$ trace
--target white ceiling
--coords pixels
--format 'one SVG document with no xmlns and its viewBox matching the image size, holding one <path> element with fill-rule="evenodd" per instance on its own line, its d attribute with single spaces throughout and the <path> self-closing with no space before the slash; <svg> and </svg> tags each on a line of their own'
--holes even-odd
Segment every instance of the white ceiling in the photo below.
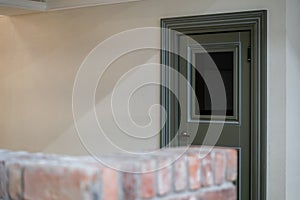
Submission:
<svg viewBox="0 0 300 200">
<path fill-rule="evenodd" d="M 139 0 L 0 0 L 0 15 L 15 15 L 35 12 L 40 11 L 58 10 L 62 9 L 66 9 L 82 7 L 111 4 L 121 3 L 135 1 L 141 1 Z"/>
</svg>

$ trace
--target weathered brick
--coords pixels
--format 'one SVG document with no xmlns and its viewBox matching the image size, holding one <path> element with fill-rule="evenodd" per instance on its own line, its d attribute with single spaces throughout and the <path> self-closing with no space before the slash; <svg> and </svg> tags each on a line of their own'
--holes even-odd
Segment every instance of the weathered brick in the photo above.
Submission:
<svg viewBox="0 0 300 200">
<path fill-rule="evenodd" d="M 7 195 L 6 190 L 6 177 L 5 166 L 4 161 L 1 161 L 0 159 L 0 199 L 2 199 L 6 198 Z"/>
<path fill-rule="evenodd" d="M 144 173 L 142 174 L 141 175 L 141 197 L 144 198 L 150 198 L 154 197 L 155 193 L 154 184 L 154 173 Z"/>
<path fill-rule="evenodd" d="M 232 185 L 231 186 L 223 187 L 225 188 L 219 187 L 221 188 L 216 188 L 213 190 L 207 190 L 201 191 L 201 192 L 198 198 L 200 200 L 236 200 L 237 198 L 237 196 L 236 187 Z"/>
<path fill-rule="evenodd" d="M 34 163 L 25 167 L 24 174 L 24 199 L 45 200 L 61 199 L 68 200 L 90 200 L 97 199 L 100 195 L 99 189 L 100 187 L 100 173 L 99 169 L 86 166 L 74 166 L 74 162 L 72 165 L 64 165 L 45 162 L 44 164 L 40 163 Z"/>
<path fill-rule="evenodd" d="M 7 185 L 10 184 L 11 184 L 8 179 L 6 170 L 7 168 L 7 163 L 9 160 L 16 159 L 20 160 L 22 159 L 21 156 L 28 155 L 30 154 L 26 152 L 13 152 L 5 150 L 0 150 L 0 198 L 7 199 L 8 197 L 8 191 Z"/>
<path fill-rule="evenodd" d="M 24 152 L 10 152 L 0 151 L 0 195 L 0 199 L 7 199 L 9 194 L 11 200 L 39 200 L 70 199 L 75 200 L 79 199 L 88 200 L 109 199 L 113 200 L 120 199 L 132 200 L 139 199 L 153 199 L 155 198 L 171 200 L 193 200 L 197 199 L 208 200 L 212 199 L 227 200 L 235 200 L 237 195 L 235 186 L 231 182 L 237 179 L 237 153 L 235 150 L 221 149 L 213 149 L 211 153 L 209 148 L 205 148 L 201 150 L 197 147 L 193 147 L 186 151 L 182 148 L 165 150 L 147 157 L 140 157 L 116 154 L 103 156 L 102 158 L 127 172 L 119 172 L 111 168 L 105 167 L 94 160 L 87 157 L 72 157 L 38 154 L 31 154 Z M 176 157 L 182 153 L 183 155 L 176 160 L 171 160 Z M 201 184 L 206 187 L 201 189 Z M 205 158 L 200 157 L 208 154 Z M 158 171 L 153 171 L 157 167 Z"/>
<path fill-rule="evenodd" d="M 8 190 L 9 196 L 11 200 L 17 200 L 22 199 L 22 167 L 20 163 L 16 162 L 11 162 L 13 163 L 7 163 L 7 167 L 8 179 Z"/>
<path fill-rule="evenodd" d="M 191 190 L 195 190 L 200 188 L 201 184 L 200 183 L 200 168 L 201 162 L 199 158 L 199 155 L 195 153 L 196 154 L 189 154 L 188 156 L 189 170 L 189 187 Z"/>
<path fill-rule="evenodd" d="M 102 170 L 102 199 L 107 200 L 117 200 L 118 198 L 118 171 L 115 170 L 107 167 L 104 167 Z"/>
<path fill-rule="evenodd" d="M 208 187 L 214 184 L 214 180 L 213 171 L 212 161 L 211 154 L 207 154 L 205 158 L 203 159 L 202 160 L 202 180 L 201 182 L 203 187 Z"/>
<path fill-rule="evenodd" d="M 236 181 L 237 179 L 237 166 L 238 168 L 237 163 L 238 160 L 237 155 L 237 151 L 235 150 L 227 150 L 227 175 L 226 177 L 228 181 Z"/>
<path fill-rule="evenodd" d="M 181 191 L 186 189 L 187 187 L 187 169 L 186 158 L 184 155 L 177 160 L 175 161 L 174 166 L 174 185 L 175 191 Z"/>
<path fill-rule="evenodd" d="M 158 166 L 159 170 L 157 172 L 158 190 L 157 192 L 159 196 L 163 196 L 169 193 L 171 189 L 172 184 L 171 179 L 171 174 L 172 166 L 169 164 L 167 163 L 170 163 L 170 160 L 166 158 L 162 158 L 158 159 Z"/>
<path fill-rule="evenodd" d="M 137 199 L 137 184 L 136 175 L 134 173 L 130 173 L 124 172 L 122 176 L 123 195 L 123 199 L 133 200 Z"/>
<path fill-rule="evenodd" d="M 226 155 L 222 152 L 217 152 L 214 154 L 215 166 L 215 184 L 220 185 L 224 182 L 226 170 Z"/>
<path fill-rule="evenodd" d="M 8 197 L 13 200 L 22 198 L 22 185 L 21 181 L 22 175 L 22 166 L 20 165 L 24 165 L 27 163 L 35 161 L 35 162 L 43 160 L 51 160 L 49 159 L 53 157 L 53 159 L 57 160 L 63 157 L 61 156 L 46 155 L 39 153 L 30 153 L 22 151 L 13 152 L 9 151 L 1 151 L 0 154 L 0 161 L 1 159 L 4 166 L 7 174 L 6 192 Z"/>
<path fill-rule="evenodd" d="M 141 167 L 141 182 L 140 186 L 141 190 L 141 197 L 144 198 L 150 198 L 154 197 L 155 193 L 155 174 L 153 171 L 155 164 L 154 160 L 149 159 L 142 162 Z"/>
</svg>

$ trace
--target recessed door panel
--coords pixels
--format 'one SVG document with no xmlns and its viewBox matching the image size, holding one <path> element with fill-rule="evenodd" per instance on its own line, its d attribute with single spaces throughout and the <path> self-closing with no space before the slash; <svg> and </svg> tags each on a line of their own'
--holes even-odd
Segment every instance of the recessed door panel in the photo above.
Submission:
<svg viewBox="0 0 300 200">
<path fill-rule="evenodd" d="M 190 104 L 188 107 L 188 118 L 190 122 L 194 122 L 206 120 L 218 120 L 222 115 L 226 114 L 226 121 L 238 122 L 239 102 L 239 81 L 240 77 L 239 72 L 239 65 L 241 61 L 241 46 L 239 42 L 227 43 L 217 43 L 203 44 L 199 49 L 199 45 L 190 45 L 188 48 L 188 78 L 196 94 L 198 102 L 190 96 L 191 92 L 189 92 L 188 100 Z M 210 79 L 215 79 L 216 70 L 220 73 L 226 92 L 226 99 L 227 101 L 225 110 L 223 110 L 216 105 L 215 110 L 212 110 L 211 99 L 208 88 L 202 76 L 205 76 Z M 214 68 L 210 66 L 212 64 L 216 66 Z M 186 89 L 191 90 L 191 87 Z"/>
</svg>

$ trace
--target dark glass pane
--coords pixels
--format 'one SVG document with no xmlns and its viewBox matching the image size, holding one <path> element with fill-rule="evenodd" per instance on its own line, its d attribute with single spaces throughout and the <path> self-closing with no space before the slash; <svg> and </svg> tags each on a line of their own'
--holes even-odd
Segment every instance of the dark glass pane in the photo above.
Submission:
<svg viewBox="0 0 300 200">
<path fill-rule="evenodd" d="M 220 52 L 200 53 L 195 53 L 195 66 L 202 74 L 204 76 L 213 77 L 209 76 L 215 72 L 208 65 L 208 63 L 212 63 L 208 60 L 210 56 L 216 65 L 220 73 L 223 80 L 226 92 L 227 101 L 227 105 L 226 116 L 233 116 L 233 109 L 234 105 L 233 104 L 234 92 L 233 88 L 234 84 L 233 82 L 234 76 L 233 72 L 234 66 L 234 56 L 233 52 L 230 51 L 226 52 Z M 204 81 L 202 77 L 199 73 L 195 73 L 195 89 L 196 95 L 198 99 L 199 106 L 195 102 L 195 115 L 211 115 L 212 111 L 211 106 L 211 101 L 209 92 L 207 86 Z M 214 110 L 214 114 L 219 115 L 225 112 L 220 110 Z"/>
</svg>

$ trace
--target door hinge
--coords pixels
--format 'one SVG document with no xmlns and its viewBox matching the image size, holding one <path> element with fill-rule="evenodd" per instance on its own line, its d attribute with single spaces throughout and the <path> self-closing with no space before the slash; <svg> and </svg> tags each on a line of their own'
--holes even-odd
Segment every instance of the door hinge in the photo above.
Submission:
<svg viewBox="0 0 300 200">
<path fill-rule="evenodd" d="M 251 46 L 248 47 L 247 56 L 247 60 L 250 64 L 251 60 Z"/>
</svg>

